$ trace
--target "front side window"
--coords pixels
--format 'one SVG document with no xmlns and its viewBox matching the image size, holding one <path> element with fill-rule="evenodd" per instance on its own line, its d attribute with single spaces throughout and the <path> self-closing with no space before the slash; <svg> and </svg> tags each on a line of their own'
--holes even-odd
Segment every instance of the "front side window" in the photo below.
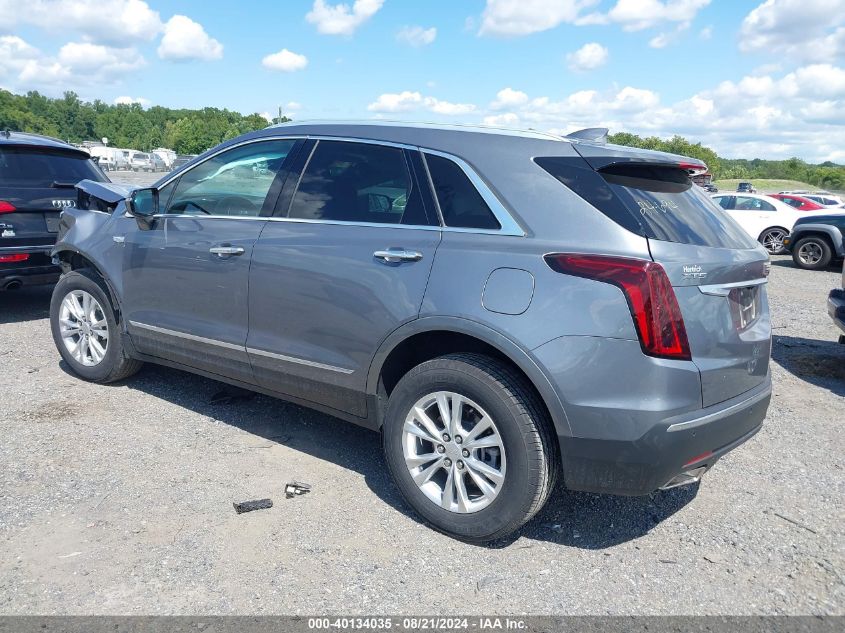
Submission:
<svg viewBox="0 0 845 633">
<path fill-rule="evenodd" d="M 793 207 L 799 208 L 803 206 L 803 202 L 797 199 L 788 197 L 783 197 L 785 198 L 780 198 L 781 201 Z"/>
<path fill-rule="evenodd" d="M 722 196 L 713 199 L 717 201 L 721 208 L 726 209 L 731 209 L 732 205 L 733 197 L 731 196 Z"/>
<path fill-rule="evenodd" d="M 298 219 L 389 224 L 424 225 L 428 223 L 420 194 L 409 171 L 404 152 L 401 148 L 365 143 L 323 140 L 318 142 L 306 167 L 292 201 L 288 217 Z"/>
<path fill-rule="evenodd" d="M 165 192 L 159 196 L 161 204 L 167 204 L 166 212 L 170 214 L 239 216 L 254 217 L 259 216 L 270 188 L 285 159 L 295 144 L 296 140 L 272 140 L 252 143 L 223 152 L 199 164 L 180 177 L 172 194 Z"/>
<path fill-rule="evenodd" d="M 426 153 L 426 160 L 445 225 L 451 227 L 499 230 L 501 226 L 479 192 L 458 164 L 446 158 Z"/>
</svg>

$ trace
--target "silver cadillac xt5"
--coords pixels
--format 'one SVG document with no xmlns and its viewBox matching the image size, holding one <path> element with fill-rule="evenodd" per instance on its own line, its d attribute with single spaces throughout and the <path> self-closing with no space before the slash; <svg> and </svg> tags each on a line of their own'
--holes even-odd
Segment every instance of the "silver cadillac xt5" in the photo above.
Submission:
<svg viewBox="0 0 845 633">
<path fill-rule="evenodd" d="M 690 158 L 606 144 L 606 130 L 592 129 L 566 136 L 418 123 L 289 123 L 242 136 L 210 150 L 148 188 L 130 191 L 109 183 L 80 182 L 76 207 L 65 208 L 53 257 L 64 270 L 51 301 L 52 334 L 62 358 L 81 378 L 102 383 L 125 379 L 147 362 L 172 366 L 324 411 L 382 433 L 387 466 L 409 505 L 433 527 L 468 541 L 502 538 L 541 510 L 559 478 L 568 489 L 630 495 L 696 482 L 721 457 L 759 431 L 770 400 L 770 321 L 766 295 L 767 253 L 690 181 L 687 170 L 701 165 Z"/>
</svg>

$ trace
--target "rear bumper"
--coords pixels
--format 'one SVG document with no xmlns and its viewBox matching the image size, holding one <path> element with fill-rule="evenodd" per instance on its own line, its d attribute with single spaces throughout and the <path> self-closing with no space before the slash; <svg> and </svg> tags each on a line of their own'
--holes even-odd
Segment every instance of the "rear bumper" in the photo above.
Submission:
<svg viewBox="0 0 845 633">
<path fill-rule="evenodd" d="M 828 299 L 828 313 L 839 329 L 845 332 L 845 289 L 835 289 L 830 292 Z"/>
<path fill-rule="evenodd" d="M 634 440 L 589 439 L 563 436 L 559 438 L 562 452 L 564 482 L 568 488 L 581 491 L 627 495 L 645 495 L 678 480 L 678 475 L 694 470 L 696 475 L 704 472 L 724 455 L 749 439 L 761 428 L 771 397 L 771 381 L 768 377 L 765 382 L 751 391 L 725 402 L 698 411 L 668 418 L 655 425 L 642 436 Z"/>
<path fill-rule="evenodd" d="M 6 247 L 0 248 L 0 254 L 10 254 L 25 253 L 30 256 L 26 261 L 6 264 L 0 262 L 0 291 L 28 285 L 34 285 L 55 283 L 60 275 L 60 268 L 52 264 L 50 256 L 51 246 L 17 247 Z"/>
</svg>

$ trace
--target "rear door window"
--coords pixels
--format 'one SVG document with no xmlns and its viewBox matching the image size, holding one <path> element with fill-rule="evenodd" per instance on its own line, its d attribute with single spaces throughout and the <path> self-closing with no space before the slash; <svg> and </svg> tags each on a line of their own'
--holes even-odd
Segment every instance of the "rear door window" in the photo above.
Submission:
<svg viewBox="0 0 845 633">
<path fill-rule="evenodd" d="M 302 219 L 363 223 L 418 225 L 430 225 L 419 189 L 408 167 L 404 150 L 396 147 L 366 143 L 321 140 L 314 149 L 292 201 L 288 217 Z"/>
<path fill-rule="evenodd" d="M 652 239 L 699 246 L 752 249 L 755 244 L 746 234 L 715 202 L 694 185 L 685 171 L 677 166 L 640 163 L 614 163 L 597 171 L 573 166 L 572 160 L 564 158 L 535 158 L 536 163 L 609 217 L 629 230 Z"/>
<path fill-rule="evenodd" d="M 19 188 L 51 188 L 55 183 L 64 184 L 74 184 L 85 179 L 97 181 L 106 181 L 105 177 L 89 158 L 72 152 L 50 151 L 28 148 L 6 147 L 0 149 L 0 187 Z"/>
<path fill-rule="evenodd" d="M 458 164 L 446 158 L 426 153 L 426 160 L 445 225 L 450 227 L 488 229 L 497 230 L 502 227 L 479 192 Z"/>
</svg>

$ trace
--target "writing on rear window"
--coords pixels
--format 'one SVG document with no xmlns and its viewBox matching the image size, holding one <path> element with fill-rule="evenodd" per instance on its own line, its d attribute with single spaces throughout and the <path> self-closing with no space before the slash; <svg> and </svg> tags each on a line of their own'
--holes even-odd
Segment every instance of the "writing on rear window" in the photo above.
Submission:
<svg viewBox="0 0 845 633">
<path fill-rule="evenodd" d="M 646 200 L 638 200 L 637 202 L 640 212 L 644 215 L 655 212 L 667 212 L 679 209 L 679 205 L 675 201 L 667 200 L 652 201 Z"/>
</svg>

